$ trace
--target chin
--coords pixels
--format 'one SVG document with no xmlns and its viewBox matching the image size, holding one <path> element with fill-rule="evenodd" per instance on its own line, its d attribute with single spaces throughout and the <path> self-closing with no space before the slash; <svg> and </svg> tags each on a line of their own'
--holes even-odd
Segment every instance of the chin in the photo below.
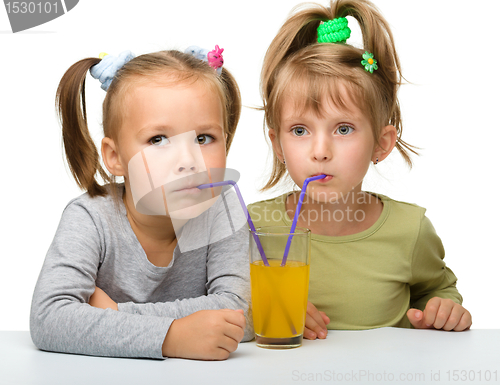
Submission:
<svg viewBox="0 0 500 385">
<path fill-rule="evenodd" d="M 170 218 L 177 219 L 191 219 L 197 217 L 207 210 L 218 200 L 218 196 L 201 203 L 196 204 L 189 206 L 185 208 L 179 209 L 168 213 Z"/>
</svg>

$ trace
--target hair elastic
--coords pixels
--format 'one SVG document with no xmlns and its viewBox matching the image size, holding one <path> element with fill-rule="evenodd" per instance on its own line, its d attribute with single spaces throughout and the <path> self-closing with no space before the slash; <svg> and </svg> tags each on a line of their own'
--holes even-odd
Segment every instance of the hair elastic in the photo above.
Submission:
<svg viewBox="0 0 500 385">
<path fill-rule="evenodd" d="M 216 45 L 214 50 L 210 51 L 201 48 L 197 46 L 191 46 L 187 48 L 184 52 L 192 55 L 198 59 L 208 62 L 209 66 L 213 68 L 219 76 L 221 74 L 224 61 L 222 53 L 225 50 Z"/>
<path fill-rule="evenodd" d="M 101 61 L 95 65 L 90 68 L 90 75 L 101 82 L 101 88 L 106 91 L 107 91 L 110 85 L 118 70 L 126 63 L 136 56 L 129 51 L 125 51 L 121 53 L 117 57 L 103 53 L 100 54 Z"/>
<path fill-rule="evenodd" d="M 336 18 L 332 20 L 324 21 L 321 22 L 317 29 L 317 39 L 318 43 L 345 43 L 348 38 L 350 37 L 351 31 L 348 25 L 348 20 L 344 17 Z"/>
</svg>

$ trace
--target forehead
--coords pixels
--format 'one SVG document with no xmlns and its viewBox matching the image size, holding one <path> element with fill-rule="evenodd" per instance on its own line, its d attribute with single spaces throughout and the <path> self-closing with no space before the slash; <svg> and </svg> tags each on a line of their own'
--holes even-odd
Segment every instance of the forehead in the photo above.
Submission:
<svg viewBox="0 0 500 385">
<path fill-rule="evenodd" d="M 169 114 L 172 118 L 185 112 L 189 111 L 195 114 L 191 117 L 197 117 L 203 112 L 207 112 L 222 113 L 222 103 L 216 92 L 216 87 L 210 85 L 210 83 L 198 80 L 194 82 L 170 82 L 163 79 L 158 81 L 141 82 L 129 88 L 129 92 L 125 95 L 123 101 L 126 108 L 125 115 L 129 115 L 133 113 L 140 113 L 144 111 Z"/>
<path fill-rule="evenodd" d="M 330 78 L 325 81 L 315 82 L 307 82 L 301 81 L 289 82 L 283 92 L 279 102 L 278 101 L 281 119 L 286 119 L 290 117 L 295 117 L 309 113 L 313 113 L 319 117 L 323 117 L 328 114 L 334 113 L 359 118 L 364 117 L 364 104 L 363 99 L 358 89 L 353 85 L 345 81 L 339 80 L 335 81 Z"/>
<path fill-rule="evenodd" d="M 174 83 L 156 82 L 140 83 L 130 88 L 122 100 L 122 122 L 117 135 L 122 138 L 126 137 L 145 134 L 166 134 L 172 136 L 188 131 L 201 129 L 205 127 L 217 128 L 222 131 L 224 127 L 224 111 L 220 100 L 204 82 L 197 81 L 189 83 Z"/>
<path fill-rule="evenodd" d="M 123 100 L 141 98 L 148 97 L 148 94 L 160 93 L 165 91 L 174 93 L 186 90 L 191 91 L 200 95 L 205 94 L 209 94 L 216 95 L 218 92 L 218 86 L 208 79 L 201 77 L 194 77 L 184 78 L 174 73 L 168 73 L 166 74 L 158 74 L 158 76 L 135 76 L 131 77 L 123 89 Z"/>
</svg>

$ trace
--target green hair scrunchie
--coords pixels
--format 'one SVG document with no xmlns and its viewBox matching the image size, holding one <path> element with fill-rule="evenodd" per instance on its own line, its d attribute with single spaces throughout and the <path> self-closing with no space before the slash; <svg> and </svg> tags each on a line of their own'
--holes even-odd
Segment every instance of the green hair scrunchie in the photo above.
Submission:
<svg viewBox="0 0 500 385">
<path fill-rule="evenodd" d="M 350 37 L 351 31 L 347 24 L 349 23 L 345 17 L 337 18 L 332 20 L 326 21 L 321 22 L 317 29 L 317 33 L 318 35 L 317 39 L 318 43 L 344 43 Z"/>
</svg>

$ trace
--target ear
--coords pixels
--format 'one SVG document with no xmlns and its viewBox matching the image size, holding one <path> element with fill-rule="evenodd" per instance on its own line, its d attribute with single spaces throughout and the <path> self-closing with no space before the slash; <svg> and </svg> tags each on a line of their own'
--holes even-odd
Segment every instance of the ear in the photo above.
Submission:
<svg viewBox="0 0 500 385">
<path fill-rule="evenodd" d="M 268 135 L 271 141 L 273 148 L 274 151 L 279 160 L 280 160 L 282 163 L 284 158 L 281 146 L 278 137 L 277 139 L 277 134 L 275 130 L 273 129 L 269 129 L 268 131 Z"/>
<path fill-rule="evenodd" d="M 104 164 L 107 169 L 112 175 L 117 176 L 124 176 L 124 169 L 121 163 L 120 158 L 116 150 L 116 146 L 115 141 L 108 137 L 102 138 L 101 147 L 101 152 Z"/>
<path fill-rule="evenodd" d="M 382 128 L 381 133 L 379 138 L 379 142 L 376 146 L 373 153 L 372 160 L 375 164 L 378 158 L 378 162 L 379 162 L 385 159 L 392 151 L 395 146 L 397 138 L 397 131 L 395 127 L 391 125 Z"/>
</svg>

